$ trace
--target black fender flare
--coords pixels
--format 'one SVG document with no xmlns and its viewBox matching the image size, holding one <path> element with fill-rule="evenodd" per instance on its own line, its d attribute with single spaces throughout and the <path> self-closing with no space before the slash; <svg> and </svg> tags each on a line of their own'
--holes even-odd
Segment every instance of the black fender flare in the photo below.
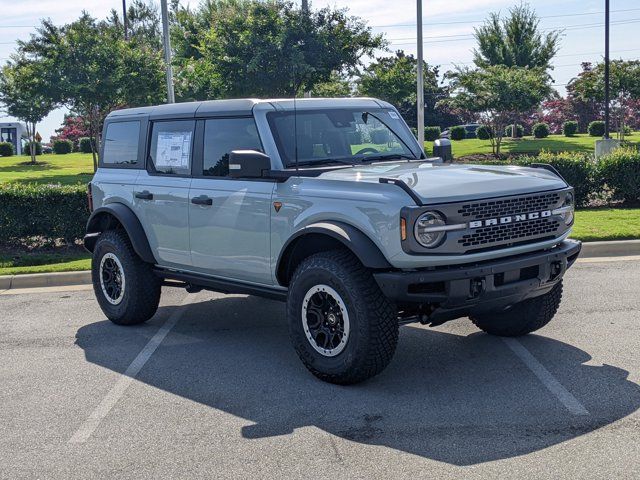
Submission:
<svg viewBox="0 0 640 480">
<path fill-rule="evenodd" d="M 93 252 L 99 234 L 111 227 L 115 226 L 110 219 L 115 218 L 119 224 L 123 227 L 127 234 L 136 253 L 143 260 L 149 263 L 156 264 L 157 262 L 150 247 L 147 237 L 140 221 L 133 211 L 126 205 L 119 203 L 112 203 L 101 207 L 93 211 L 87 223 L 84 245 L 88 251 Z"/>
<path fill-rule="evenodd" d="M 306 236 L 317 234 L 329 236 L 339 242 L 356 256 L 365 267 L 380 270 L 393 268 L 376 244 L 364 232 L 349 224 L 338 221 L 325 221 L 311 224 L 297 231 L 284 244 L 279 255 L 276 268 L 276 275 L 278 282 L 282 285 L 286 285 L 291 268 L 291 259 L 296 246 Z"/>
</svg>

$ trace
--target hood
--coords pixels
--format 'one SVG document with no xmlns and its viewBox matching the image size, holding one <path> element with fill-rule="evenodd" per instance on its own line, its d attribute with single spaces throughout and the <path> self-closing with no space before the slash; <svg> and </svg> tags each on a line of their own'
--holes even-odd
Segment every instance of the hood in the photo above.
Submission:
<svg viewBox="0 0 640 480">
<path fill-rule="evenodd" d="M 424 204 L 442 203 L 530 193 L 566 188 L 567 184 L 550 171 L 540 168 L 530 168 L 514 166 L 445 165 L 428 162 L 395 162 L 364 165 L 331 171 L 318 176 L 323 179 L 379 183 L 380 178 L 400 179 L 406 183 L 421 199 Z"/>
</svg>

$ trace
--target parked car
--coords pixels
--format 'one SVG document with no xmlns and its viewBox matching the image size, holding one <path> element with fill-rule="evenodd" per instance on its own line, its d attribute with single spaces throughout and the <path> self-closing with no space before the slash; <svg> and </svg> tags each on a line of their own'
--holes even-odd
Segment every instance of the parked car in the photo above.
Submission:
<svg viewBox="0 0 640 480">
<path fill-rule="evenodd" d="M 477 138 L 477 130 L 482 125 L 476 123 L 470 124 L 462 125 L 466 132 L 466 138 L 468 139 Z M 450 129 L 445 129 L 441 134 L 441 138 L 445 138 L 450 139 L 451 137 L 451 133 Z"/>
<path fill-rule="evenodd" d="M 372 99 L 304 99 L 292 100 L 224 100 L 154 106 L 112 112 L 105 121 L 99 167 L 89 186 L 91 213 L 84 245 L 93 254 L 92 275 L 95 295 L 105 315 L 119 326 L 143 323 L 155 314 L 163 285 L 184 287 L 189 293 L 204 289 L 227 293 L 256 295 L 287 302 L 286 314 L 292 343 L 304 365 L 318 378 L 338 384 L 352 384 L 379 374 L 394 356 L 400 324 L 418 322 L 434 326 L 467 315 L 482 331 L 501 336 L 520 336 L 538 330 L 553 318 L 561 301 L 563 276 L 579 255 L 581 243 L 567 239 L 573 223 L 574 196 L 572 188 L 550 167 L 535 165 L 531 168 L 440 164 L 426 156 L 396 109 L 386 102 Z"/>
</svg>

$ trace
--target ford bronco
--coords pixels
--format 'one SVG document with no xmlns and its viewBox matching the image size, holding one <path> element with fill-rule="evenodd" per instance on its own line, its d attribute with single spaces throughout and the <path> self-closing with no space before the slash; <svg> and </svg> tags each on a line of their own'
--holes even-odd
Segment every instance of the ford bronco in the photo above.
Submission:
<svg viewBox="0 0 640 480">
<path fill-rule="evenodd" d="M 540 329 L 554 317 L 561 300 L 563 275 L 579 255 L 581 243 L 567 239 L 574 220 L 574 191 L 552 167 L 480 166 L 447 164 L 426 155 L 397 111 L 391 104 L 373 99 L 227 100 L 163 105 L 114 111 L 105 121 L 99 167 L 88 189 L 92 209 L 84 245 L 93 254 L 92 275 L 95 293 L 105 316 L 118 325 L 140 324 L 156 313 L 163 285 L 184 287 L 190 292 L 206 289 L 226 293 L 255 295 L 285 301 L 290 338 L 302 362 L 316 377 L 338 384 L 353 384 L 378 374 L 388 365 L 396 348 L 400 325 L 411 322 L 433 325 L 466 316 L 481 330 L 499 336 L 520 336 Z"/>
</svg>

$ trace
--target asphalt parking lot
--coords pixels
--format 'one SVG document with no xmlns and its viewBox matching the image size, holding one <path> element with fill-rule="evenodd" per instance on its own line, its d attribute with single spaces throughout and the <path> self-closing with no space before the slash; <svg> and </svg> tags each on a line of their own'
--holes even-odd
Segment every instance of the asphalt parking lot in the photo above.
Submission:
<svg viewBox="0 0 640 480">
<path fill-rule="evenodd" d="M 564 303 L 555 321 L 535 335 L 509 342 L 478 332 L 468 320 L 459 320 L 434 329 L 415 325 L 402 327 L 397 354 L 384 374 L 358 386 L 340 387 L 322 383 L 307 373 L 289 344 L 283 305 L 259 298 L 166 290 L 158 314 L 143 327 L 117 327 L 103 317 L 90 289 L 82 288 L 0 293 L 0 478 L 383 478 L 640 478 L 640 260 L 579 262 L 566 276 Z"/>
</svg>

